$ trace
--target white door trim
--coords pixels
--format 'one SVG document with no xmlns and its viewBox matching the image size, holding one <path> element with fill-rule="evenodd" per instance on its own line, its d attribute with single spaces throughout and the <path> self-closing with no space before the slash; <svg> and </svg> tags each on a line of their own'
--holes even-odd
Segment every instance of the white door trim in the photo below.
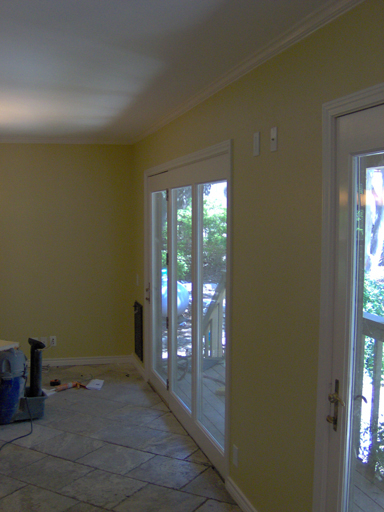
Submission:
<svg viewBox="0 0 384 512">
<path fill-rule="evenodd" d="M 334 297 L 334 281 L 336 260 L 335 256 L 336 224 L 336 121 L 338 117 L 352 113 L 384 103 L 384 83 L 383 83 L 323 105 L 323 186 L 322 195 L 323 201 L 322 224 L 321 294 L 320 326 L 317 401 L 315 458 L 313 504 L 313 512 L 326 512 L 326 482 L 328 459 L 329 428 L 325 418 L 330 412 L 327 396 L 332 387 L 331 374 Z"/>
<path fill-rule="evenodd" d="M 230 389 L 231 383 L 230 379 L 231 367 L 231 337 L 232 285 L 232 191 L 233 158 L 232 157 L 232 141 L 228 140 L 209 147 L 173 160 L 148 169 L 144 173 L 144 212 L 145 232 L 144 255 L 144 287 L 146 288 L 147 284 L 150 280 L 149 269 L 150 261 L 148 203 L 148 178 L 167 172 L 177 171 L 178 169 L 190 164 L 194 164 L 200 162 L 222 155 L 228 155 L 229 161 L 229 174 L 226 179 L 228 184 L 227 193 L 228 244 L 227 249 L 227 267 L 229 270 L 229 279 L 227 280 L 226 321 L 226 375 L 225 430 L 224 465 L 219 459 L 215 460 L 212 458 L 213 464 L 218 468 L 224 479 L 228 476 L 229 470 L 229 455 L 230 451 L 229 447 L 230 431 Z M 148 382 L 150 377 L 151 339 L 151 335 L 149 326 L 150 310 L 150 304 L 145 299 L 144 310 L 144 335 L 145 377 Z M 194 433 L 198 434 L 201 428 L 196 426 Z"/>
</svg>

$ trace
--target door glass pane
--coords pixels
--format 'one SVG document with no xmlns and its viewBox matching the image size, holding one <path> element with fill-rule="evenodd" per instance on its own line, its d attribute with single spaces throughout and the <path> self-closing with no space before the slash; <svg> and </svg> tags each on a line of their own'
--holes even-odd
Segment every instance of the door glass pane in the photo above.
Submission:
<svg viewBox="0 0 384 512">
<path fill-rule="evenodd" d="M 166 382 L 168 375 L 168 332 L 166 324 L 167 308 L 167 281 L 166 264 L 167 242 L 167 211 L 166 190 L 152 193 L 152 283 L 151 299 L 152 301 L 152 329 L 153 367 L 160 377 Z"/>
<path fill-rule="evenodd" d="M 172 280 L 174 288 L 173 295 L 177 298 L 173 303 L 172 332 L 174 351 L 173 391 L 190 411 L 192 406 L 192 288 L 192 186 L 187 186 L 172 190 L 173 218 L 172 249 L 171 253 L 174 280 Z"/>
<path fill-rule="evenodd" d="M 355 166 L 357 178 L 356 254 L 355 305 L 355 348 L 354 352 L 355 364 L 354 379 L 352 393 L 352 404 L 351 461 L 349 478 L 350 486 L 348 511 L 362 511 L 367 512 L 384 510 L 384 401 L 383 386 L 384 382 L 383 363 L 384 319 L 384 153 L 355 157 Z"/>
<path fill-rule="evenodd" d="M 227 182 L 221 182 L 198 185 L 203 198 L 201 244 L 200 254 L 201 260 L 199 264 L 200 270 L 201 324 L 200 328 L 201 338 L 199 357 L 199 390 L 200 404 L 198 404 L 198 419 L 214 438 L 220 446 L 224 447 L 225 407 L 225 365 L 226 331 L 225 323 L 226 309 L 226 266 L 227 244 Z"/>
</svg>

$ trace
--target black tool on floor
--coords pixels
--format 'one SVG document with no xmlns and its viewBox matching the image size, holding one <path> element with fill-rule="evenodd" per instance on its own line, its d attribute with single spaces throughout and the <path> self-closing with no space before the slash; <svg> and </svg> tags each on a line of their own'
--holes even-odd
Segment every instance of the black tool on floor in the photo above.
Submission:
<svg viewBox="0 0 384 512">
<path fill-rule="evenodd" d="M 32 397 L 37 397 L 42 396 L 42 352 L 41 350 L 45 348 L 45 344 L 43 342 L 36 340 L 30 337 L 28 341 L 31 347 L 31 356 L 30 379 L 30 386 L 29 391 L 27 396 Z"/>
</svg>

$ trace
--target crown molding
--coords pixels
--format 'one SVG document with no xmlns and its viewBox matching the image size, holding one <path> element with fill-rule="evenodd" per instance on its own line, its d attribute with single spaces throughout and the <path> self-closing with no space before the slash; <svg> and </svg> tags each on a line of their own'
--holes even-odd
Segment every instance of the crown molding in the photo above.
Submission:
<svg viewBox="0 0 384 512">
<path fill-rule="evenodd" d="M 197 94 L 191 97 L 176 109 L 156 122 L 147 130 L 130 140 L 131 145 L 136 143 L 163 127 L 209 98 L 219 91 L 269 60 L 305 38 L 314 32 L 326 25 L 364 1 L 365 0 L 336 0 L 328 3 L 328 4 L 307 16 L 282 35 L 277 38 L 260 50 L 237 65 L 219 79 L 212 83 Z"/>
<path fill-rule="evenodd" d="M 132 142 L 120 139 L 118 140 L 105 139 L 95 136 L 79 136 L 61 137 L 17 136 L 0 136 L 0 144 L 32 144 L 37 145 L 37 144 L 80 145 L 131 145 Z"/>
</svg>

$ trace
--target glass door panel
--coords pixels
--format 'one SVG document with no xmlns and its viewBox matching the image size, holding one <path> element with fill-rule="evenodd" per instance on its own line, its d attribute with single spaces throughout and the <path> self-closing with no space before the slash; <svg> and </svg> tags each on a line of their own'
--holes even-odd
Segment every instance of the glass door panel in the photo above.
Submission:
<svg viewBox="0 0 384 512">
<path fill-rule="evenodd" d="M 166 383 L 168 378 L 168 331 L 166 322 L 167 312 L 167 283 L 168 283 L 166 266 L 167 244 L 167 209 L 166 190 L 151 193 L 152 209 L 152 225 L 151 236 L 152 258 L 152 276 L 151 280 L 152 286 L 151 294 L 152 308 L 152 346 L 153 368 L 161 379 Z"/>
<path fill-rule="evenodd" d="M 200 344 L 198 368 L 199 380 L 198 386 L 199 390 L 198 419 L 220 446 L 224 448 L 225 422 L 225 363 L 226 329 L 225 325 L 226 293 L 227 232 L 227 181 L 199 185 L 199 195 L 202 199 L 201 223 L 199 260 L 198 265 L 200 272 L 198 272 L 200 293 Z"/>
<path fill-rule="evenodd" d="M 172 328 L 173 349 L 173 384 L 172 389 L 176 395 L 183 403 L 190 412 L 192 408 L 192 324 L 193 320 L 192 309 L 192 260 L 193 256 L 192 229 L 192 186 L 172 189 L 172 240 L 171 259 L 173 295 L 176 299 L 173 303 Z"/>
<path fill-rule="evenodd" d="M 348 478 L 349 482 L 349 497 L 348 512 L 357 511 L 370 512 L 374 510 L 384 510 L 384 400 L 383 385 L 384 381 L 383 364 L 384 318 L 384 152 L 368 155 L 356 156 L 354 160 L 356 174 L 357 202 L 356 229 L 355 281 L 354 378 L 352 391 L 351 454 Z"/>
</svg>

